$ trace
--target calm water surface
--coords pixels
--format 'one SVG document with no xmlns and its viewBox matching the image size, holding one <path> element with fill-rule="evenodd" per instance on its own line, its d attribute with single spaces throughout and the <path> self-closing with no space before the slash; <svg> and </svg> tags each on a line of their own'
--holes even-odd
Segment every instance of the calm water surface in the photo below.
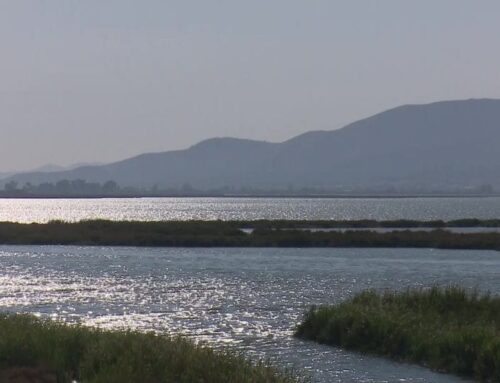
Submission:
<svg viewBox="0 0 500 383">
<path fill-rule="evenodd" d="M 291 219 L 333 219 L 338 220 L 371 219 L 383 220 L 396 219 L 408 219 L 427 220 L 440 219 L 447 220 L 463 218 L 500 218 L 500 197 L 490 198 L 315 198 L 155 198 L 119 199 L 0 199 L 0 221 L 33 222 L 45 222 L 55 219 L 70 221 L 77 221 L 85 219 L 136 220 L 218 220 Z"/>
<path fill-rule="evenodd" d="M 214 347 L 228 347 L 238 349 L 255 358 L 269 358 L 282 366 L 292 366 L 307 373 L 316 382 L 461 382 L 460 378 L 434 373 L 419 367 L 396 363 L 294 339 L 291 333 L 310 304 L 338 303 L 365 288 L 390 289 L 458 283 L 468 287 L 500 293 L 500 253 L 483 251 L 457 251 L 414 249 L 168 249 L 46 246 L 0 246 L 0 311 L 29 312 L 65 320 L 110 328 L 131 328 L 179 333 L 208 343 Z"/>
</svg>

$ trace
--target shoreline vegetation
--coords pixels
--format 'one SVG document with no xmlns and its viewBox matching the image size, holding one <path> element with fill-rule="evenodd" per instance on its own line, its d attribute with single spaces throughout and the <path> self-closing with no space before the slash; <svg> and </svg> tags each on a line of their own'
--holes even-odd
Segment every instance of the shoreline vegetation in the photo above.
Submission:
<svg viewBox="0 0 500 383">
<path fill-rule="evenodd" d="M 82 193 L 66 194 L 62 193 L 40 194 L 17 192 L 13 193 L 0 191 L 0 199 L 67 199 L 130 199 L 153 198 L 239 198 L 243 199 L 247 198 L 256 199 L 303 199 L 386 199 L 443 198 L 495 198 L 500 197 L 500 193 L 497 192 L 488 194 L 480 193 L 433 192 L 427 193 L 383 193 L 371 192 L 365 193 L 361 192 L 351 193 L 334 193 L 330 192 L 324 193 L 317 192 L 301 193 L 270 192 L 254 193 L 239 193 L 197 192 L 185 193 L 179 192 L 165 193 L 155 193 L 151 192 L 143 193 L 130 192 L 112 193 L 107 193 L 103 192 L 91 194 Z"/>
<path fill-rule="evenodd" d="M 339 305 L 311 308 L 295 332 L 296 337 L 360 352 L 384 356 L 400 361 L 416 363 L 434 370 L 451 373 L 466 377 L 472 377 L 480 381 L 500 382 L 500 297 L 495 297 L 488 294 L 480 295 L 475 291 L 469 292 L 458 287 L 439 288 L 435 287 L 427 290 L 409 290 L 399 293 L 391 292 L 379 293 L 372 291 L 366 291 Z"/>
<path fill-rule="evenodd" d="M 253 363 L 241 356 L 225 352 L 214 351 L 207 347 L 196 345 L 183 338 L 128 331 L 117 331 L 101 330 L 54 322 L 48 319 L 38 319 L 32 316 L 15 314 L 0 314 L 0 381 L 32 381 L 48 383 L 63 382 L 152 382 L 168 381 L 183 382 L 197 382 L 288 383 L 300 381 L 289 374 L 281 372 L 263 363 Z"/>
<path fill-rule="evenodd" d="M 472 249 L 491 250 L 500 250 L 500 232 L 482 232 L 466 233 L 452 232 L 445 229 L 458 228 L 500 228 L 500 220 L 463 219 L 454 221 L 412 221 L 408 220 L 388 221 L 363 220 L 359 221 L 298 221 L 276 220 L 242 221 L 173 221 L 151 222 L 94 220 L 74 222 L 53 221 L 41 224 L 29 224 L 6 222 L 0 222 L 0 245 L 55 245 L 110 246 L 176 247 L 315 247 L 410 248 Z M 375 229 L 385 229 L 381 233 Z"/>
<path fill-rule="evenodd" d="M 36 185 L 29 182 L 22 184 L 11 178 L 0 179 L 0 188 L 3 183 L 3 189 L 0 189 L 0 198 L 19 199 L 32 199 L 49 198 L 54 199 L 77 198 L 167 198 L 171 197 L 182 198 L 190 197 L 243 198 L 413 198 L 480 197 L 500 197 L 500 192 L 495 190 L 491 185 L 479 185 L 475 187 L 463 188 L 440 188 L 436 189 L 420 188 L 404 188 L 400 189 L 392 187 L 360 188 L 293 187 L 291 184 L 284 188 L 275 188 L 235 187 L 225 186 L 209 189 L 198 189 L 187 183 L 174 187 L 165 188 L 158 185 L 147 187 L 120 186 L 117 182 L 110 180 L 102 182 L 94 182 L 81 179 L 64 179 L 54 182 L 42 182 Z"/>
</svg>

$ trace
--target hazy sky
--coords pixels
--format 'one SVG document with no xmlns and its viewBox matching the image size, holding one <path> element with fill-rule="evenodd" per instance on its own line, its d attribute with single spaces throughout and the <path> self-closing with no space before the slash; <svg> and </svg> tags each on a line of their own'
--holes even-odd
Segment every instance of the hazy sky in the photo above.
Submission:
<svg viewBox="0 0 500 383">
<path fill-rule="evenodd" d="M 144 152 L 183 148 L 208 137 L 231 136 L 280 141 L 309 130 L 335 129 L 355 120 L 401 104 L 478 97 L 500 98 L 500 1 L 463 0 L 347 0 L 343 1 L 327 0 L 198 0 L 0 0 L 0 170 L 25 169 L 48 163 L 107 162 Z"/>
</svg>

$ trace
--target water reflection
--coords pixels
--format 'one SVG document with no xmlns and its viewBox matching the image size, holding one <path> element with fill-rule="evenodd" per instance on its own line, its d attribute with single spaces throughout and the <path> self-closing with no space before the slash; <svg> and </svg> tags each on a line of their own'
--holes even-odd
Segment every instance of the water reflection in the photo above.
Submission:
<svg viewBox="0 0 500 383">
<path fill-rule="evenodd" d="M 395 219 L 413 219 L 420 220 L 473 218 L 490 219 L 500 217 L 500 197 L 485 198 L 324 198 L 167 198 L 105 199 L 0 199 L 0 221 L 27 222 L 45 222 L 56 219 L 68 221 L 78 221 L 84 219 L 138 220 L 218 220 L 293 219 L 328 219 L 343 220 L 366 219 L 386 220 Z"/>
<path fill-rule="evenodd" d="M 233 347 L 257 358 L 269 358 L 281 365 L 292 366 L 308 372 L 315 382 L 459 382 L 458 378 L 433 373 L 421 368 L 386 361 L 294 339 L 291 335 L 303 312 L 312 304 L 333 303 L 338 302 L 365 288 L 379 289 L 455 283 L 500 293 L 500 283 L 496 274 L 500 261 L 497 252 L 487 252 L 399 249 L 161 249 L 77 247 L 0 247 L 0 306 L 3 310 L 28 312 L 51 316 L 60 320 L 110 328 L 130 328 L 184 334 L 197 341 L 209 342 L 213 347 Z"/>
</svg>

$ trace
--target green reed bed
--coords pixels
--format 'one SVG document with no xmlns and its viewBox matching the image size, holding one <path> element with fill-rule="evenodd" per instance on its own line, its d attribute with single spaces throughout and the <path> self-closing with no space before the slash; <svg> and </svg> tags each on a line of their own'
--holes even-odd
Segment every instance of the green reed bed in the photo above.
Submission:
<svg viewBox="0 0 500 383">
<path fill-rule="evenodd" d="M 496 228 L 500 227 L 500 220 L 496 219 L 462 219 L 446 221 L 440 220 L 426 220 L 428 221 L 403 219 L 393 220 L 379 220 L 364 219 L 360 220 L 264 220 L 242 221 L 229 221 L 236 224 L 240 227 L 253 228 L 295 229 L 320 228 L 342 229 L 353 228 L 359 229 L 360 228 L 432 228 L 436 229 L 443 228 L 466 228 L 477 227 Z"/>
<path fill-rule="evenodd" d="M 430 231 L 417 229 L 429 225 L 438 225 L 439 221 L 420 222 L 416 221 L 378 221 L 379 227 L 398 224 L 405 228 L 418 227 L 412 230 L 377 232 L 363 225 L 369 225 L 371 221 L 296 221 L 185 221 L 143 222 L 94 220 L 71 223 L 58 221 L 41 224 L 26 224 L 7 222 L 0 222 L 0 244 L 23 245 L 78 245 L 121 246 L 192 247 L 372 247 L 399 247 L 500 250 L 500 232 L 456 233 L 443 229 L 466 222 L 456 221 L 446 223 L 444 228 L 436 227 Z M 345 226 L 347 230 L 335 231 L 313 231 L 314 225 L 320 228 L 329 227 L 333 228 Z M 249 233 L 243 232 L 241 228 L 250 228 L 254 230 Z M 484 224 L 495 225 L 493 221 L 478 221 Z M 478 224 L 475 220 L 471 225 Z M 359 230 L 348 230 L 355 228 Z"/>
<path fill-rule="evenodd" d="M 399 360 L 413 362 L 437 370 L 475 378 L 482 381 L 500 382 L 500 297 L 479 294 L 456 287 L 440 288 L 435 287 L 428 290 L 409 290 L 400 293 L 388 292 L 379 294 L 373 291 L 362 292 L 351 299 L 338 305 L 313 308 L 307 313 L 304 320 L 295 331 L 297 337 L 361 352 L 386 356 Z"/>
<path fill-rule="evenodd" d="M 24 376 L 24 380 L 15 381 L 60 382 L 70 382 L 74 380 L 81 382 L 131 383 L 180 382 L 292 382 L 296 380 L 290 376 L 279 373 L 274 369 L 263 364 L 253 364 L 242 357 L 222 352 L 217 352 L 205 347 L 195 345 L 185 339 L 134 332 L 106 331 L 77 326 L 70 326 L 25 315 L 12 315 L 0 314 L 0 381 L 9 381 L 14 376 Z"/>
</svg>

